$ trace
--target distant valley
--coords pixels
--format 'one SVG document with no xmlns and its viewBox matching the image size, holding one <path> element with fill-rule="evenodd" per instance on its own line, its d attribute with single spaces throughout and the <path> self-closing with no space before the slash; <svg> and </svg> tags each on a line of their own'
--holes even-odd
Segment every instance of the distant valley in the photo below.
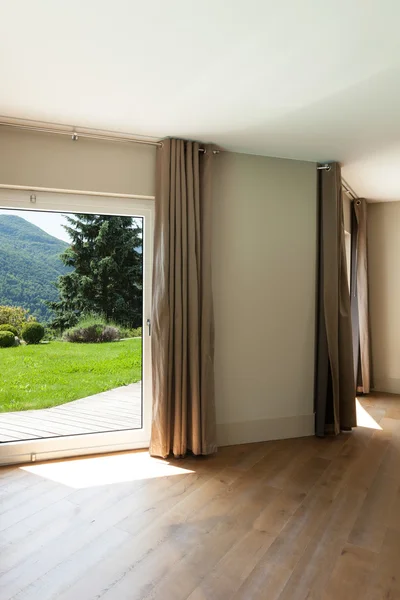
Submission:
<svg viewBox="0 0 400 600">
<path fill-rule="evenodd" d="M 51 312 L 44 302 L 50 300 L 57 300 L 58 292 L 54 284 L 59 276 L 69 271 L 63 264 L 59 256 L 68 247 L 67 243 L 50 235 L 35 225 L 18 216 L 0 214 L 0 305 L 12 305 L 21 306 L 27 309 L 40 321 L 47 321 L 51 319 Z"/>
</svg>

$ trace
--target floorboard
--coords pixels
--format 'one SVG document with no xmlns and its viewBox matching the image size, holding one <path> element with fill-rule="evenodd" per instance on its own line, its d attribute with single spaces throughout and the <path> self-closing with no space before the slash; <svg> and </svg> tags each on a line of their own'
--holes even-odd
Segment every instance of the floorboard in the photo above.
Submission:
<svg viewBox="0 0 400 600">
<path fill-rule="evenodd" d="M 375 421 L 350 433 L 327 439 L 308 438 L 285 440 L 223 448 L 214 457 L 164 461 L 150 458 L 145 452 L 130 452 L 0 469 L 0 600 L 98 600 L 377 600 L 400 598 L 400 396 L 372 395 L 360 402 Z"/>
</svg>

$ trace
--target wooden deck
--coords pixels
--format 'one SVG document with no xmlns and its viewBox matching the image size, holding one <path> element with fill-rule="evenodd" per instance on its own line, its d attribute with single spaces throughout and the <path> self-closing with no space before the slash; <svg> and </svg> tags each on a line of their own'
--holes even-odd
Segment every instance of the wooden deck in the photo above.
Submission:
<svg viewBox="0 0 400 600">
<path fill-rule="evenodd" d="M 62 405 L 46 409 L 4 413 L 0 413 L 0 443 L 43 438 L 99 432 L 114 431 L 141 427 L 141 382 L 139 382 L 67 403 Z"/>
</svg>

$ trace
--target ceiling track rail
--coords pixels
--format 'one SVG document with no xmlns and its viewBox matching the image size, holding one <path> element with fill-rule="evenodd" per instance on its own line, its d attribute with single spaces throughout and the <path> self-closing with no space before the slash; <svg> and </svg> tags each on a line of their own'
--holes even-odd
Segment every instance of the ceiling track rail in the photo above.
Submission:
<svg viewBox="0 0 400 600">
<path fill-rule="evenodd" d="M 161 147 L 163 145 L 161 141 L 143 139 L 129 134 L 119 134 L 115 132 L 97 131 L 84 128 L 79 128 L 66 126 L 46 125 L 45 124 L 21 122 L 9 120 L 0 117 L 0 127 L 12 128 L 50 134 L 69 136 L 73 142 L 77 142 L 80 138 L 84 138 L 123 143 L 130 143 Z"/>
<path fill-rule="evenodd" d="M 360 198 L 359 197 L 344 179 L 342 177 L 342 188 L 345 193 L 353 200 L 357 200 Z"/>
<path fill-rule="evenodd" d="M 123 143 L 130 143 L 146 145 L 157 147 L 163 147 L 162 141 L 144 139 L 130 134 L 119 133 L 85 128 L 79 128 L 70 126 L 30 122 L 17 121 L 9 120 L 5 117 L 0 117 L 0 127 L 13 128 L 17 129 L 56 135 L 61 135 L 70 137 L 73 142 L 77 142 L 81 138 L 85 138 L 104 141 Z M 220 153 L 221 149 L 213 149 L 212 152 L 215 155 Z M 200 147 L 199 152 L 206 152 L 205 148 Z"/>
<path fill-rule="evenodd" d="M 360 198 L 359 197 L 344 179 L 342 177 L 341 182 L 343 191 L 353 200 L 357 200 Z M 331 167 L 329 163 L 325 163 L 325 164 L 317 166 L 317 170 L 327 171 L 331 171 Z"/>
</svg>

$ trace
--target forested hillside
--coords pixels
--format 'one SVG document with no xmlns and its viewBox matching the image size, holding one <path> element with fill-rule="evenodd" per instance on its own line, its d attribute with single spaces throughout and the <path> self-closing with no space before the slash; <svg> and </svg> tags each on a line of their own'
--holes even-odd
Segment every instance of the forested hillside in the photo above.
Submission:
<svg viewBox="0 0 400 600">
<path fill-rule="evenodd" d="M 48 321 L 51 317 L 51 312 L 45 305 L 46 300 L 54 301 L 58 299 L 58 291 L 54 285 L 59 275 L 66 274 L 70 269 L 64 266 L 59 256 L 68 246 L 68 244 L 48 234 L 38 227 L 21 217 L 0 214 L 0 305 L 17 305 L 29 309 L 36 318 L 41 321 Z"/>
</svg>

